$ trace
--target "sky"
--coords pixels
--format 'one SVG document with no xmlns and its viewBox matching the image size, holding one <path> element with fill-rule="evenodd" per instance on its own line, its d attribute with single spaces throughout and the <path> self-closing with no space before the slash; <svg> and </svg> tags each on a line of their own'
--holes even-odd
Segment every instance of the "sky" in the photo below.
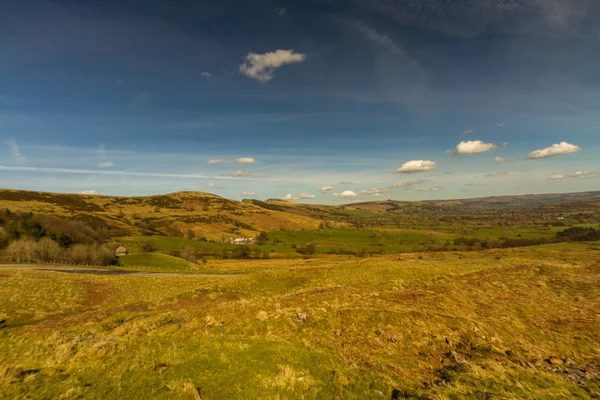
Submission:
<svg viewBox="0 0 600 400">
<path fill-rule="evenodd" d="M 133 196 L 186 191 L 205 191 L 229 198 L 286 199 L 297 202 L 335 204 L 389 199 L 419 200 L 600 190 L 600 0 L 325 0 L 285 1 L 93 0 L 3 0 L 0 9 L 0 187 L 57 192 Z"/>
</svg>

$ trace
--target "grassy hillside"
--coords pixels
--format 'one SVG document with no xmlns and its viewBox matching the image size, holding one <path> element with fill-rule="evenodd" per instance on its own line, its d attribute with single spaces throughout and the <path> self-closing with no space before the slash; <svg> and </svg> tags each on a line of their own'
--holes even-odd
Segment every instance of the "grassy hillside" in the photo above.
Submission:
<svg viewBox="0 0 600 400">
<path fill-rule="evenodd" d="M 208 193 L 194 192 L 184 192 L 165 195 L 142 197 L 119 197 L 46 193 L 9 190 L 0 190 L 0 208 L 6 208 L 15 211 L 31 212 L 39 214 L 53 214 L 61 216 L 72 216 L 79 219 L 101 221 L 109 225 L 120 229 L 129 234 L 141 233 L 160 234 L 174 236 L 181 236 L 191 231 L 196 236 L 218 237 L 223 232 L 239 235 L 247 235 L 254 236 L 257 231 L 266 230 L 287 229 L 294 230 L 318 228 L 320 221 L 315 218 L 273 210 L 266 210 L 251 203 L 229 200 Z"/>
<path fill-rule="evenodd" d="M 530 399 L 598 398 L 600 394 L 600 277 L 599 252 L 586 245 L 555 245 L 515 250 L 500 250 L 460 254 L 413 255 L 359 259 L 335 258 L 312 260 L 215 261 L 216 267 L 231 273 L 243 271 L 245 275 L 222 278 L 101 276 L 64 274 L 46 271 L 0 269 L 3 327 L 0 331 L 0 390 L 5 398 L 256 399 L 448 399 L 473 398 Z"/>
</svg>

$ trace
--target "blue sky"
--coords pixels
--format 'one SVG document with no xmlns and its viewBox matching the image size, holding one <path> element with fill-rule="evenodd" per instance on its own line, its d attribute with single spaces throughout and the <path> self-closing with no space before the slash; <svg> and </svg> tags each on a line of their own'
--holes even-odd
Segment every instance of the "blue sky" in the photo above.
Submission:
<svg viewBox="0 0 600 400">
<path fill-rule="evenodd" d="M 286 198 L 309 203 L 338 203 L 384 199 L 411 200 L 594 190 L 600 190 L 600 1 L 518 0 L 401 1 L 397 0 L 217 1 L 147 0 L 95 1 L 5 0 L 0 15 L 0 187 L 61 192 L 94 192 L 110 195 L 144 195 L 185 190 L 206 191 L 230 198 Z"/>
</svg>

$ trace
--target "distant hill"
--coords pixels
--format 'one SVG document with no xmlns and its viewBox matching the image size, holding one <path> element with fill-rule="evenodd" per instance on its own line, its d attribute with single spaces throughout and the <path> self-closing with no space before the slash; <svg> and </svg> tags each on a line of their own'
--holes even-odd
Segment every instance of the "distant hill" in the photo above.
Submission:
<svg viewBox="0 0 600 400">
<path fill-rule="evenodd" d="M 399 201 L 389 200 L 340 205 L 301 204 L 283 200 L 273 199 L 265 201 L 250 199 L 241 201 L 229 200 L 210 193 L 198 192 L 179 192 L 170 194 L 141 197 L 125 197 L 51 193 L 0 189 L 0 209 L 41 214 L 51 214 L 101 222 L 130 234 L 154 234 L 180 236 L 191 231 L 196 236 L 217 237 L 223 232 L 243 236 L 255 236 L 258 231 L 317 229 L 324 226 L 335 228 L 388 226 L 393 227 L 435 226 L 441 222 L 452 220 L 476 221 L 484 216 L 489 217 L 492 209 L 520 209 L 524 218 L 536 216 L 543 212 L 561 212 L 553 206 L 570 203 L 574 205 L 570 209 L 577 209 L 579 205 L 584 205 L 588 213 L 600 208 L 600 191 L 579 193 L 512 196 L 501 196 L 456 200 L 422 201 Z"/>
<path fill-rule="evenodd" d="M 209 193 L 197 192 L 181 192 L 163 195 L 140 197 L 123 197 L 71 194 L 64 194 L 0 189 L 0 209 L 6 208 L 12 211 L 32 212 L 38 214 L 52 214 L 62 216 L 69 216 L 84 220 L 89 219 L 102 220 L 108 225 L 122 230 L 129 234 L 144 233 L 174 235 L 178 236 L 191 230 L 197 236 L 218 234 L 225 232 L 247 235 L 262 230 L 276 230 L 281 228 L 291 230 L 316 229 L 322 221 L 313 218 L 260 207 L 251 202 L 230 200 Z"/>
</svg>

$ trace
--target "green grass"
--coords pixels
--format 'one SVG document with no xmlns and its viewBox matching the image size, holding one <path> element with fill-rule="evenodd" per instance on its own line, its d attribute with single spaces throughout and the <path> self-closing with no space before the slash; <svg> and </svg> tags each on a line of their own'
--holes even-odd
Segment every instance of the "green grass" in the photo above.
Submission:
<svg viewBox="0 0 600 400">
<path fill-rule="evenodd" d="M 546 370 L 548 357 L 570 358 L 595 374 L 600 356 L 600 273 L 597 252 L 584 244 L 575 246 L 556 245 L 480 252 L 389 256 L 360 259 L 338 256 L 307 260 L 213 261 L 214 268 L 247 275 L 226 278 L 102 276 L 62 274 L 45 271 L 0 270 L 0 302 L 9 327 L 0 330 L 0 392 L 8 398 L 106 398 L 223 399 L 391 399 L 393 389 L 405 397 L 439 399 L 478 398 L 524 399 L 592 398 L 600 395 L 599 376 L 582 384 L 568 382 L 564 374 Z M 128 256 L 145 264 L 161 265 L 162 254 Z M 453 350 L 467 361 L 459 366 L 450 355 Z M 304 323 L 297 321 L 299 311 L 309 316 Z M 524 362 L 538 363 L 534 370 Z"/>
<path fill-rule="evenodd" d="M 119 264 L 129 269 L 141 267 L 156 271 L 183 272 L 187 272 L 198 266 L 179 258 L 159 253 L 138 253 L 136 254 L 132 254 L 125 256 L 119 257 Z"/>
</svg>

